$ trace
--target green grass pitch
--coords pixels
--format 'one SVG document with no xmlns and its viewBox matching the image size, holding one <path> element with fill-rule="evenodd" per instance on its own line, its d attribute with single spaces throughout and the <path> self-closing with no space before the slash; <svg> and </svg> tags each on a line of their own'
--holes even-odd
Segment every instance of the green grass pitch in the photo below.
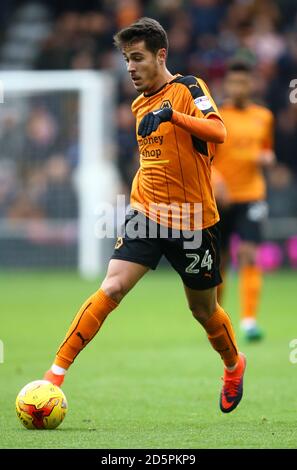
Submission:
<svg viewBox="0 0 297 470">
<path fill-rule="evenodd" d="M 125 448 L 129 449 L 146 448 L 297 448 L 297 398 L 296 389 L 297 365 L 290 362 L 290 341 L 297 337 L 296 272 L 283 272 L 266 275 L 261 305 L 261 323 L 267 335 L 262 343 L 247 345 L 239 338 L 240 349 L 246 353 L 248 360 L 243 399 L 238 409 L 228 415 L 221 414 L 218 405 L 223 363 L 209 345 L 203 330 L 194 320 L 187 308 L 182 286 L 178 276 L 173 271 L 159 270 L 147 275 L 125 299 L 118 310 L 112 313 L 97 336 L 78 358 L 69 372 L 63 388 L 68 399 L 69 411 L 62 425 L 55 431 L 29 431 L 22 427 L 15 414 L 14 403 L 18 391 L 28 382 L 41 378 L 45 369 L 51 364 L 55 351 L 76 311 L 84 299 L 97 289 L 98 283 L 82 281 L 75 273 L 1 273 L 1 319 L 0 338 L 4 344 L 4 363 L 0 364 L 1 391 L 0 448 L 93 448 L 104 449 Z M 230 274 L 225 305 L 238 332 L 238 288 L 236 275 Z"/>
</svg>

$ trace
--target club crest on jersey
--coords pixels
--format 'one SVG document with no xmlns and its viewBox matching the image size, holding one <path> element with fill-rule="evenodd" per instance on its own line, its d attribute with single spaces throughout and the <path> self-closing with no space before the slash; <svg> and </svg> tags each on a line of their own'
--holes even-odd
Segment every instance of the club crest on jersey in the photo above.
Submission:
<svg viewBox="0 0 297 470">
<path fill-rule="evenodd" d="M 117 249 L 119 249 L 123 244 L 123 239 L 122 237 L 118 237 L 114 248 Z"/>
<path fill-rule="evenodd" d="M 203 111 L 208 109 L 211 108 L 212 105 L 210 100 L 208 96 L 202 95 L 204 96 L 197 97 L 194 101 L 195 104 L 199 110 Z"/>
<path fill-rule="evenodd" d="M 161 104 L 160 109 L 168 108 L 172 108 L 172 105 L 170 101 L 168 100 L 164 100 Z"/>
</svg>

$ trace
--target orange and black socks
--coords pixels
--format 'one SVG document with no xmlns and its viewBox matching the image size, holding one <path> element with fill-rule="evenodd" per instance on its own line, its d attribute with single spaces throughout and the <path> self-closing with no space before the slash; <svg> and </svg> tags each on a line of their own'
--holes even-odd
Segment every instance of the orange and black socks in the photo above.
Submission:
<svg viewBox="0 0 297 470">
<path fill-rule="evenodd" d="M 54 364 L 64 369 L 68 369 L 82 349 L 90 342 L 99 330 L 109 313 L 116 308 L 118 304 L 107 295 L 105 293 L 102 289 L 100 289 L 86 300 L 75 317 L 56 355 Z"/>
<path fill-rule="evenodd" d="M 240 279 L 240 292 L 241 314 L 241 320 L 250 319 L 255 322 L 258 308 L 262 285 L 262 274 L 260 269 L 256 266 L 246 266 L 241 268 L 239 273 Z"/>
<path fill-rule="evenodd" d="M 232 367 L 237 364 L 238 358 L 238 350 L 235 337 L 234 331 L 229 317 L 225 311 L 217 304 L 216 310 L 203 326 L 207 332 L 208 338 L 213 347 L 220 355 L 226 367 Z"/>
</svg>

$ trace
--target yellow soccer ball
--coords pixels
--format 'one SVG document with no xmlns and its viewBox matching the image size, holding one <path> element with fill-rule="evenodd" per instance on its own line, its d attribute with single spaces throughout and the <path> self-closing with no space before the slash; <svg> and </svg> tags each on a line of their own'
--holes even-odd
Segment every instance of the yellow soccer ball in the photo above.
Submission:
<svg viewBox="0 0 297 470">
<path fill-rule="evenodd" d="M 21 389 L 16 399 L 16 413 L 23 425 L 28 429 L 54 429 L 61 424 L 67 412 L 68 405 L 65 395 L 59 387 L 45 380 L 37 380 L 29 383 Z"/>
</svg>

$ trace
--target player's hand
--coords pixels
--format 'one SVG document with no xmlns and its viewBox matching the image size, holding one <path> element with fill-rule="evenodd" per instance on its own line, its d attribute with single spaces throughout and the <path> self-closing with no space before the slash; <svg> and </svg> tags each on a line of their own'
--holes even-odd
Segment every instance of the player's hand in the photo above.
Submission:
<svg viewBox="0 0 297 470">
<path fill-rule="evenodd" d="M 214 190 L 215 198 L 219 207 L 222 208 L 227 208 L 230 204 L 231 202 L 229 192 L 225 183 L 222 179 L 221 181 L 217 181 L 215 185 L 213 186 Z"/>
<path fill-rule="evenodd" d="M 144 138 L 149 135 L 153 132 L 156 131 L 159 126 L 162 122 L 166 122 L 171 120 L 173 111 L 171 108 L 164 108 L 149 113 L 144 116 L 141 121 L 138 128 L 138 135 Z"/>
<path fill-rule="evenodd" d="M 276 161 L 275 153 L 271 150 L 263 150 L 259 156 L 259 159 L 260 165 L 267 167 L 270 167 L 274 165 Z"/>
</svg>

